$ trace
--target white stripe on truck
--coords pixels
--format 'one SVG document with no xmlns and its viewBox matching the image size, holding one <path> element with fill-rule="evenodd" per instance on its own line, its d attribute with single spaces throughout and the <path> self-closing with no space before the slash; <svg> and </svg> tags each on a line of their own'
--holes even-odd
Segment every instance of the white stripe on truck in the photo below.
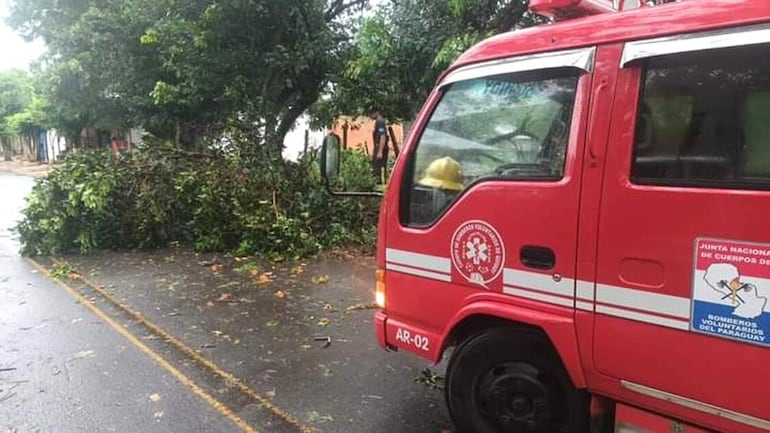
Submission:
<svg viewBox="0 0 770 433">
<path fill-rule="evenodd" d="M 585 280 L 576 280 L 569 278 L 556 278 L 552 275 L 516 269 L 507 268 L 503 269 L 503 293 L 513 296 L 579 310 L 682 330 L 690 330 L 691 300 L 687 298 L 610 285 L 600 284 Z M 404 274 L 450 283 L 451 279 L 451 262 L 450 258 L 417 253 L 403 250 L 388 248 L 386 252 L 386 269 Z"/>
<path fill-rule="evenodd" d="M 400 250 L 387 248 L 386 251 L 386 262 L 413 267 L 415 267 L 440 273 L 451 274 L 451 261 L 447 258 L 416 253 Z"/>
</svg>

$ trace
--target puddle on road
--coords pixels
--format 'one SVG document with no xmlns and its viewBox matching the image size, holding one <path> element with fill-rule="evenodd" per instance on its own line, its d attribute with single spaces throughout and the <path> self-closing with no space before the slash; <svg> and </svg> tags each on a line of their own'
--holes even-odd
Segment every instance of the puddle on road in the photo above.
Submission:
<svg viewBox="0 0 770 433">
<path fill-rule="evenodd" d="M 34 178 L 24 176 L 0 174 L 0 191 L 3 191 L 3 206 L 0 206 L 0 255 L 17 255 L 19 250 L 20 245 L 18 241 L 18 237 L 12 230 L 22 217 L 21 211 L 27 206 L 25 200 L 34 185 Z"/>
</svg>

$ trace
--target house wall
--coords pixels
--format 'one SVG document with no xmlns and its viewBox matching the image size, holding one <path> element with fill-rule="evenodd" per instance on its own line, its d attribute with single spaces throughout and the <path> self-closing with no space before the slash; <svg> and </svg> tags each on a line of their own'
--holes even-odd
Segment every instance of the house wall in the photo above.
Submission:
<svg viewBox="0 0 770 433">
<path fill-rule="evenodd" d="M 373 140 L 372 135 L 374 127 L 375 121 L 367 117 L 340 117 L 331 131 L 336 134 L 342 139 L 344 132 L 344 126 L 348 124 L 347 139 L 347 145 L 349 149 L 365 149 L 368 155 L 372 155 L 373 151 Z M 397 123 L 387 125 L 391 128 L 392 126 L 399 148 L 403 142 L 403 125 Z M 389 145 L 391 155 L 393 155 L 393 146 L 391 142 Z"/>
</svg>

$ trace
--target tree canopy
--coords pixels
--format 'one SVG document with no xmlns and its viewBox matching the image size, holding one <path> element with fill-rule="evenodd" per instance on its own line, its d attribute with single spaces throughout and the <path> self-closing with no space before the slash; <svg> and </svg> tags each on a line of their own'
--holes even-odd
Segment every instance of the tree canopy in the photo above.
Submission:
<svg viewBox="0 0 770 433">
<path fill-rule="evenodd" d="M 86 125 L 113 128 L 139 125 L 161 138 L 174 139 L 189 147 L 204 139 L 217 137 L 229 129 L 259 135 L 258 139 L 279 148 L 286 134 L 299 116 L 318 99 L 330 76 L 339 68 L 351 35 L 350 12 L 366 4 L 364 0 L 105 0 L 16 0 L 9 22 L 26 37 L 42 37 L 49 49 L 44 59 L 39 87 L 46 100 L 57 101 L 54 109 L 58 121 L 77 129 Z"/>
<path fill-rule="evenodd" d="M 363 18 L 356 13 L 370 9 L 366 0 L 13 0 L 9 23 L 27 38 L 41 37 L 49 47 L 35 74 L 32 110 L 16 119 L 16 126 L 32 120 L 53 125 L 72 137 L 88 126 L 111 130 L 140 126 L 157 137 L 191 148 L 226 136 L 244 138 L 239 142 L 262 143 L 274 154 L 278 154 L 284 138 L 301 114 L 312 108 L 318 122 L 327 125 L 340 115 L 357 114 L 374 105 L 391 121 L 409 121 L 415 116 L 439 75 L 463 50 L 489 36 L 546 21 L 528 12 L 526 0 L 383 0 Z M 657 4 L 670 0 L 649 0 Z"/>
<path fill-rule="evenodd" d="M 413 118 L 440 74 L 466 49 L 486 37 L 543 21 L 540 17 L 535 16 L 527 11 L 527 0 L 391 0 L 376 11 L 374 15 L 364 20 L 354 42 L 354 46 L 345 68 L 335 82 L 332 98 L 319 104 L 317 111 L 321 120 L 329 122 L 337 112 L 359 112 L 369 106 L 377 106 L 384 115 L 392 120 L 409 120 Z"/>
<path fill-rule="evenodd" d="M 14 134 L 12 118 L 19 113 L 23 112 L 30 103 L 32 96 L 32 87 L 30 79 L 26 72 L 14 69 L 8 71 L 0 72 L 0 136 L 9 136 Z"/>
</svg>

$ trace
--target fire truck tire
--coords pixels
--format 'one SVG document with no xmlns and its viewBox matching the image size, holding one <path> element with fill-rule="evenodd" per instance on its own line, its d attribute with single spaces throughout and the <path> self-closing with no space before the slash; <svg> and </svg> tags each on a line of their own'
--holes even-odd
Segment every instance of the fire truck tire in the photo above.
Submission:
<svg viewBox="0 0 770 433">
<path fill-rule="evenodd" d="M 452 419 L 459 433 L 579 433 L 588 431 L 589 409 L 589 396 L 587 392 L 575 388 L 552 347 L 543 335 L 534 330 L 505 327 L 486 329 L 468 338 L 456 348 L 450 360 L 445 378 L 445 396 Z"/>
</svg>

